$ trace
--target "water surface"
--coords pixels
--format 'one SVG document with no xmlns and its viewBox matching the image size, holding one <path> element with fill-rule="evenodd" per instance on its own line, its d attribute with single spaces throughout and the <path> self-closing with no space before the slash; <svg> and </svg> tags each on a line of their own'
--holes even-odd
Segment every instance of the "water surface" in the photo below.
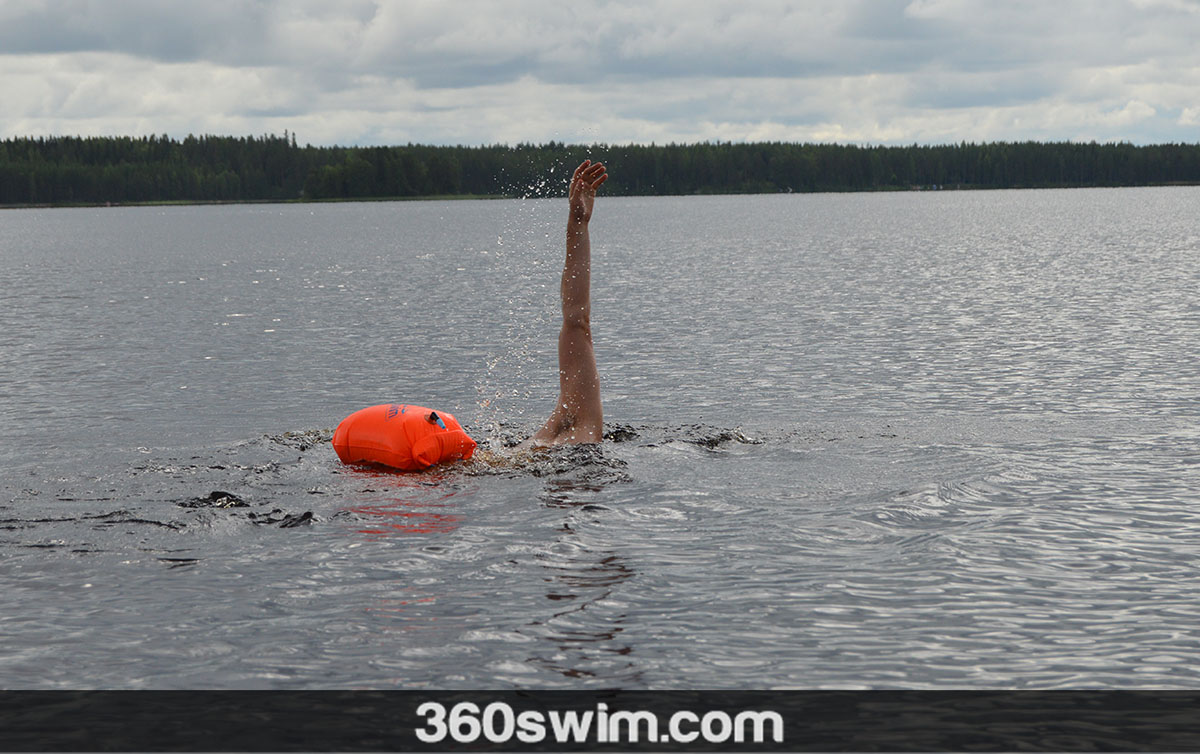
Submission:
<svg viewBox="0 0 1200 754">
<path fill-rule="evenodd" d="M 0 357 L 0 683 L 7 688 L 709 687 L 912 688 L 1196 687 L 1200 666 L 1198 399 L 1200 228 L 1194 218 L 1200 189 L 1164 189 L 600 199 L 594 222 L 593 319 L 609 435 L 600 447 L 569 449 L 518 463 L 493 460 L 542 421 L 553 400 L 562 200 L 24 210 L 0 212 Z M 327 440 L 339 419 L 360 407 L 393 400 L 454 412 L 494 459 L 404 476 L 341 466 Z"/>
</svg>

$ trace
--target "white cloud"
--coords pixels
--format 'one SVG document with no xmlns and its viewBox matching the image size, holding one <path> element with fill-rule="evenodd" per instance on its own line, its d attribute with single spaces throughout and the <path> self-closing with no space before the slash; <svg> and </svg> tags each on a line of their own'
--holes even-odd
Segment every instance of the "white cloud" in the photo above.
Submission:
<svg viewBox="0 0 1200 754">
<path fill-rule="evenodd" d="M 887 142 L 1080 138 L 1197 141 L 1194 98 L 1200 84 L 1200 4 L 1192 0 L 1116 0 L 994 3 L 987 0 L 653 1 L 618 0 L 577 5 L 539 0 L 433 2 L 214 0 L 199 5 L 127 1 L 45 0 L 0 3 L 0 74 L 6 83 L 0 135 L 63 133 L 277 133 L 286 128 L 315 143 L 485 143 L 529 141 L 825 140 Z"/>
</svg>

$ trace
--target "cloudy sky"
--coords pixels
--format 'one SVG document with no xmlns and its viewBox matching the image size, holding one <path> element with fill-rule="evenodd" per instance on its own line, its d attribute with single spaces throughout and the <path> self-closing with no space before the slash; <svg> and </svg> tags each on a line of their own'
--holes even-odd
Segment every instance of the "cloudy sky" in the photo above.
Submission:
<svg viewBox="0 0 1200 754">
<path fill-rule="evenodd" d="M 1005 140 L 1200 141 L 1200 0 L 751 0 L 485 1 L 255 0 L 0 0 L 0 137 L 39 135 L 253 134 L 295 132 L 302 144 L 486 144 L 548 141 L 625 143 L 770 140 L 872 143 L 934 143 Z"/>
</svg>

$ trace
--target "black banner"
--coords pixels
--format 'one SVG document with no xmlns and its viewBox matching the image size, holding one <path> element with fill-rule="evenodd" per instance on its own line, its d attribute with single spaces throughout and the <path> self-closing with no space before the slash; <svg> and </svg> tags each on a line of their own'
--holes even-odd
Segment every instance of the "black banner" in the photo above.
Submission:
<svg viewBox="0 0 1200 754">
<path fill-rule="evenodd" d="M 722 691 L 613 691 L 579 692 L 531 691 L 396 692 L 146 691 L 0 691 L 0 751 L 282 752 L 433 751 L 809 751 L 842 752 L 954 751 L 973 752 L 1030 751 L 1061 752 L 1108 751 L 1149 752 L 1200 751 L 1200 692 L 1048 691 L 798 691 L 794 692 Z"/>
</svg>

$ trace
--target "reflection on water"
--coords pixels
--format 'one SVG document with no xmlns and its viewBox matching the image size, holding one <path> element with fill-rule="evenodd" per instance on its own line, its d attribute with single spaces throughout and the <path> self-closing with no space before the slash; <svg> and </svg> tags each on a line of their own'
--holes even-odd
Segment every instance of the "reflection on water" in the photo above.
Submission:
<svg viewBox="0 0 1200 754">
<path fill-rule="evenodd" d="M 462 519 L 455 514 L 429 509 L 441 507 L 451 510 L 447 504 L 433 504 L 411 500 L 396 499 L 392 502 L 348 507 L 347 511 L 365 518 L 373 528 L 357 529 L 362 534 L 385 536 L 393 534 L 430 533 L 445 533 L 455 530 Z M 448 500 L 455 495 L 449 493 L 440 499 Z"/>
<path fill-rule="evenodd" d="M 457 529 L 463 519 L 455 511 L 453 500 L 462 490 L 448 480 L 450 473 L 443 469 L 434 469 L 424 473 L 399 473 L 388 469 L 357 466 L 348 468 L 344 473 L 365 484 L 358 490 L 360 500 L 372 502 L 360 502 L 342 509 L 342 513 L 356 517 L 366 527 L 357 529 L 357 533 L 381 537 L 402 534 L 448 533 Z"/>
<path fill-rule="evenodd" d="M 548 574 L 544 579 L 547 586 L 545 598 L 557 604 L 555 611 L 546 618 L 531 622 L 528 631 L 539 637 L 543 651 L 530 657 L 528 661 L 570 679 L 595 678 L 599 674 L 615 687 L 639 684 L 639 674 L 632 656 L 633 646 L 621 638 L 628 616 L 613 597 L 622 584 L 636 577 L 636 572 L 625 558 L 612 550 L 592 549 L 580 542 L 573 524 L 567 521 L 556 531 L 555 545 L 548 549 L 560 557 L 544 558 L 541 564 Z M 539 497 L 549 509 L 604 510 L 590 501 L 611 482 L 593 478 L 589 480 L 549 479 Z"/>
</svg>

